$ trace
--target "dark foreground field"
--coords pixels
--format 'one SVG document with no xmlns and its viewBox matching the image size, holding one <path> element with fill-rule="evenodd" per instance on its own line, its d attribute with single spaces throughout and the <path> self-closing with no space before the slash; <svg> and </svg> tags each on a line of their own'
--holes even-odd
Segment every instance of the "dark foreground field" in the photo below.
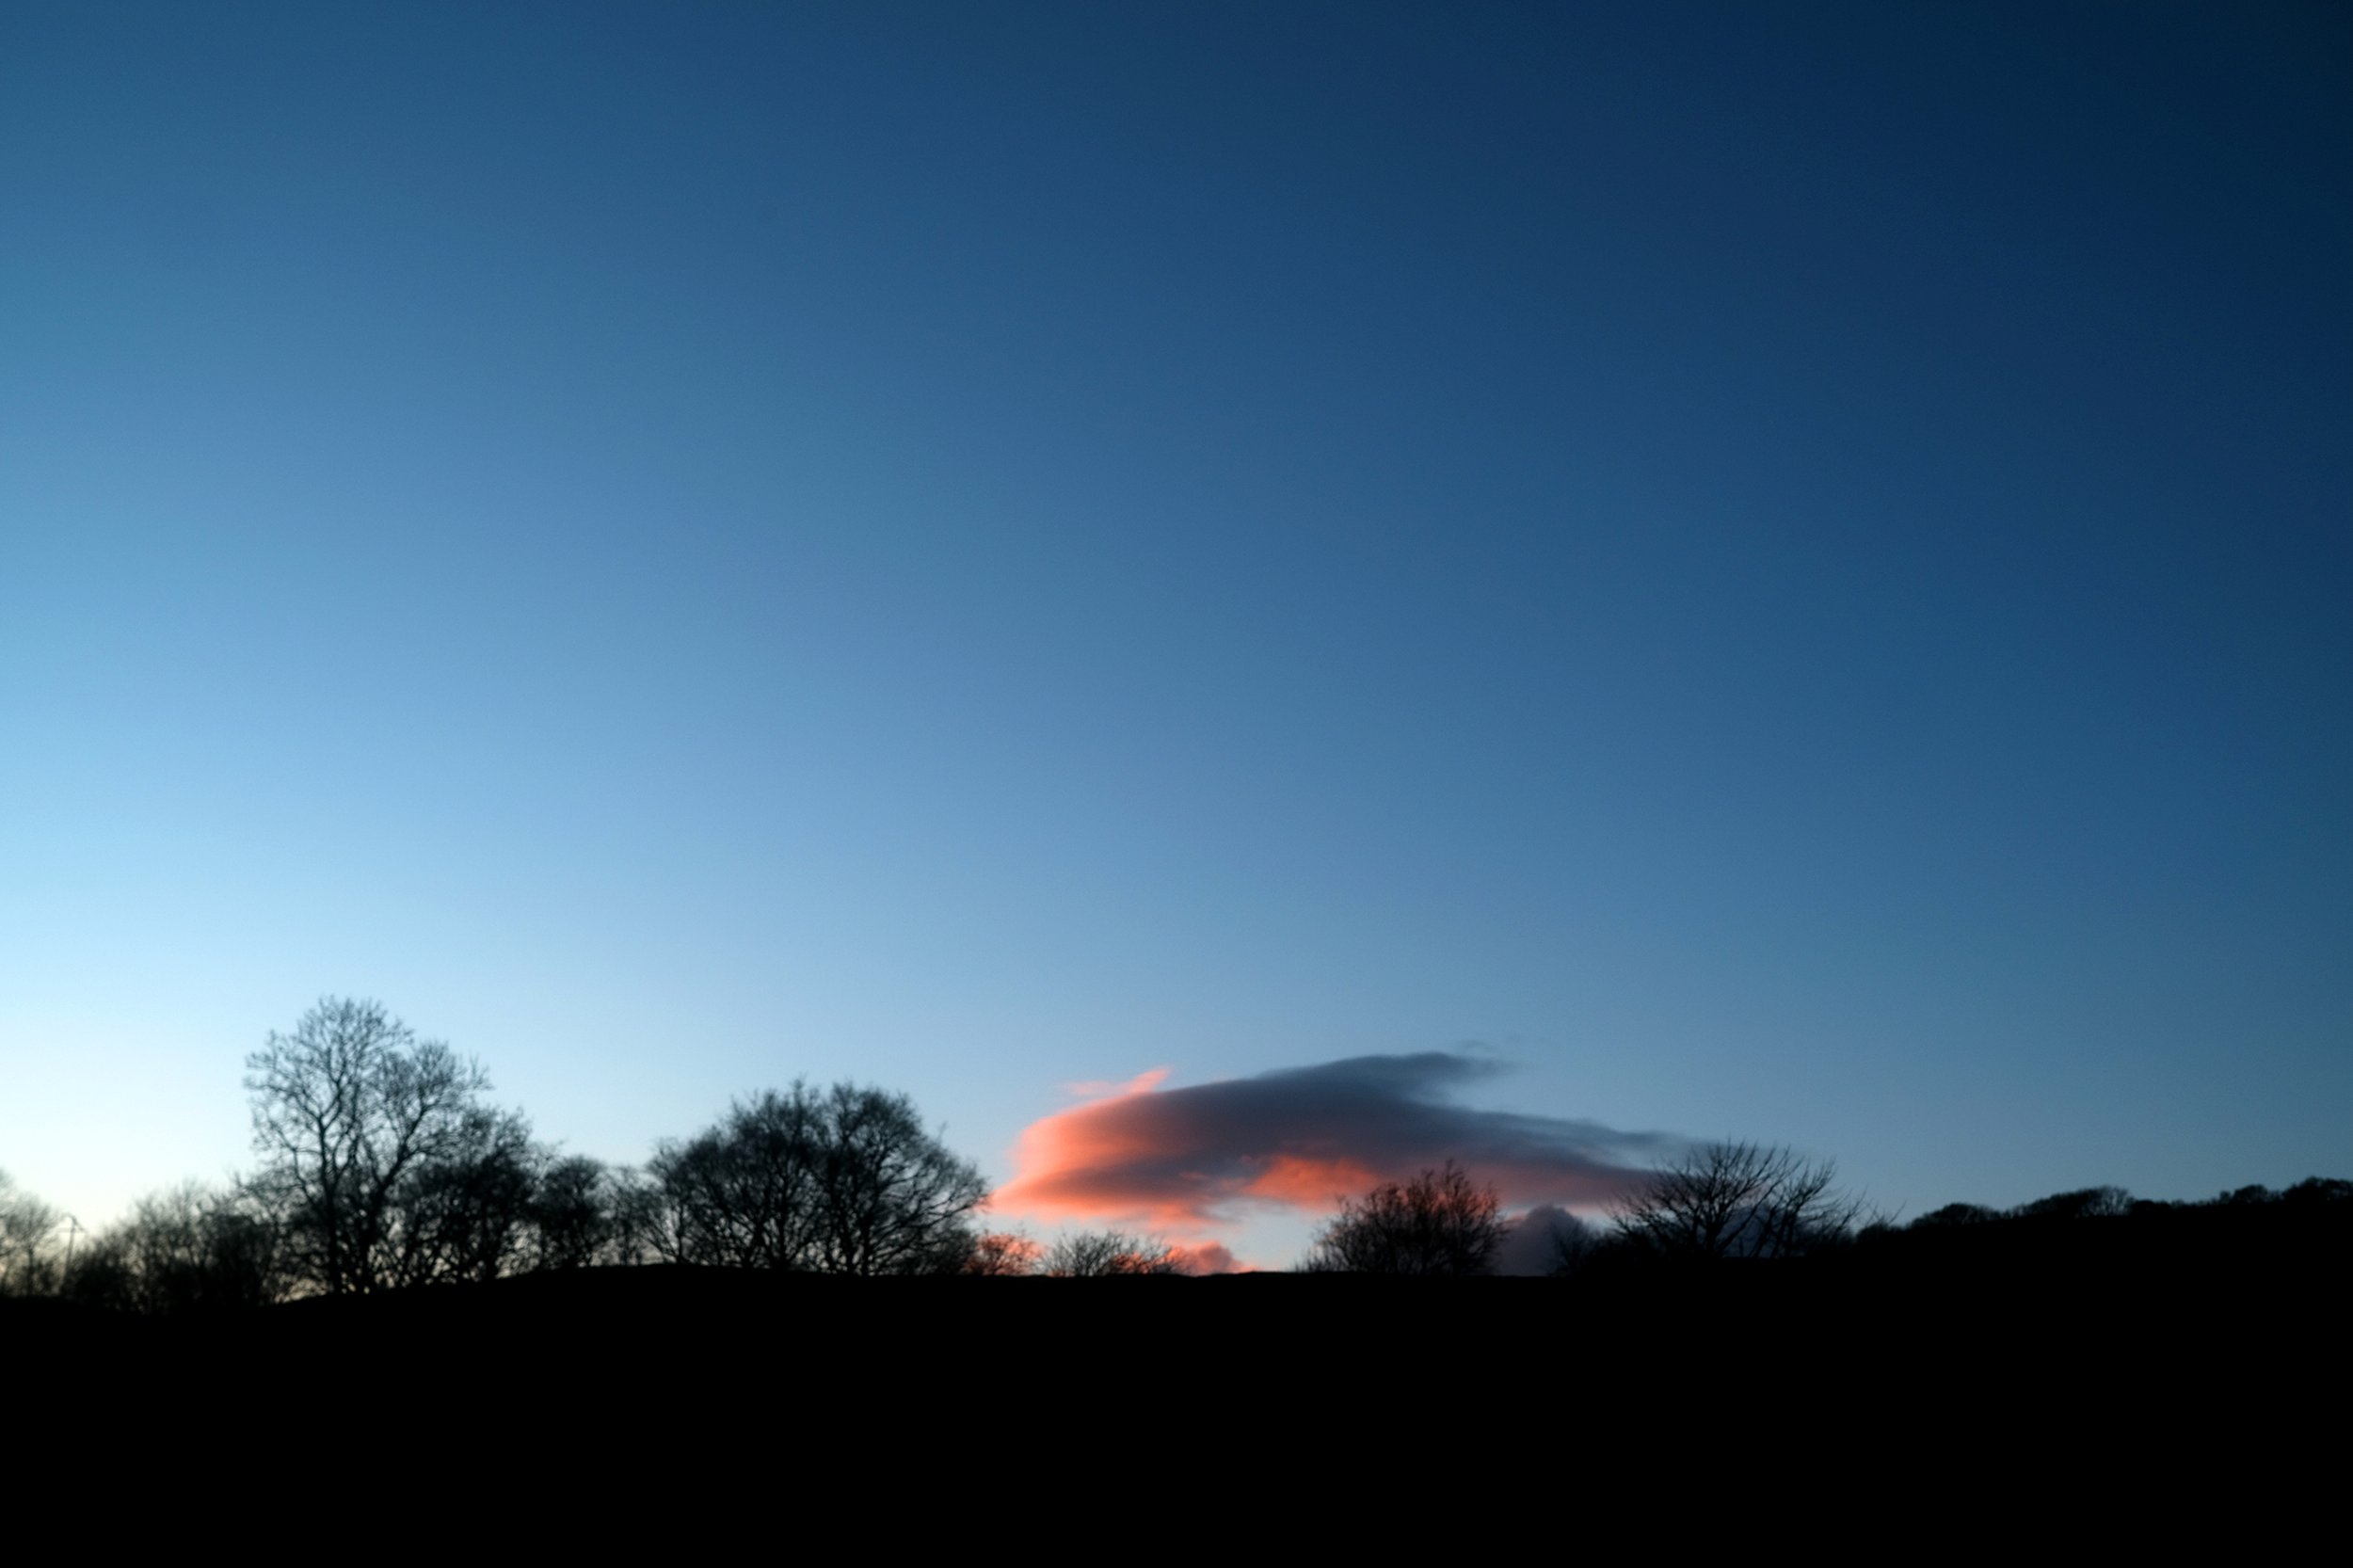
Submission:
<svg viewBox="0 0 2353 1568">
<path fill-rule="evenodd" d="M 926 1416 L 952 1425 L 1058 1407 L 1097 1421 L 1164 1412 L 1308 1406 L 1328 1419 L 1471 1421 L 1543 1409 L 1608 1407 L 1612 1421 L 1734 1402 L 1910 1423 L 1927 1401 L 1975 1407 L 1998 1399 L 2041 1418 L 2081 1408 L 2177 1410 L 2185 1400 L 2235 1403 L 2344 1378 L 2346 1335 L 2335 1259 L 2227 1271 L 2093 1257 L 2027 1268 L 1737 1264 L 1570 1279 L 1409 1280 L 1289 1274 L 1124 1279 L 857 1279 L 664 1267 L 606 1268 L 355 1298 L 309 1300 L 209 1320 L 156 1320 L 87 1313 L 55 1302 L 0 1302 L 0 1328 L 21 1377 L 54 1399 L 274 1400 L 323 1384 L 360 1390 L 376 1422 L 426 1424 L 520 1394 L 587 1411 L 669 1413 L 818 1407 L 835 1428 Z"/>
<path fill-rule="evenodd" d="M 102 1319 L 51 1303 L 0 1303 L 17 1425 L 59 1469 L 140 1496 L 158 1471 L 206 1522 L 223 1506 L 348 1556 L 379 1534 L 420 1553 L 452 1530 L 545 1543 L 680 1547 L 747 1512 L 798 1536 L 803 1520 L 837 1517 L 902 1544 L 952 1542 L 976 1528 L 1192 1534 L 1217 1518 L 1271 1542 L 1397 1556 L 1453 1555 L 1520 1518 L 1627 1549 L 1765 1534 L 2033 1534 L 2047 1546 L 2090 1549 L 2179 1535 L 2251 1547 L 2333 1495 L 2337 1432 L 2346 1384 L 2341 1290 L 2325 1260 L 2294 1259 L 2233 1277 L 2096 1256 L 2064 1267 L 1732 1267 L 1572 1279 L 1398 1280 L 1305 1275 L 1119 1279 L 847 1279 L 657 1268 L 600 1269 L 360 1299 L 305 1301 L 209 1322 Z"/>
</svg>

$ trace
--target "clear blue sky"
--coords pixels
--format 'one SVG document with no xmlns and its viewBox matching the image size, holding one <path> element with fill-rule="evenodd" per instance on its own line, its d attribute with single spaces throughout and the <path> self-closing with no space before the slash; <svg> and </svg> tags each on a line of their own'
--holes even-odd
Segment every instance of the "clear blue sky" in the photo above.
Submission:
<svg viewBox="0 0 2353 1568">
<path fill-rule="evenodd" d="M 903 1087 L 995 1176 L 1068 1084 L 1170 1068 L 1170 1086 L 1467 1043 L 1511 1063 L 1478 1104 L 1637 1130 L 1792 1142 L 1909 1212 L 2109 1181 L 2169 1198 L 2353 1169 L 2353 24 L 2338 6 L 153 5 L 18 3 L 0 10 L 0 1169 L 95 1224 L 144 1191 L 247 1159 L 241 1058 L 324 993 L 367 995 L 482 1061 L 545 1137 L 619 1161 L 796 1074 Z"/>
</svg>

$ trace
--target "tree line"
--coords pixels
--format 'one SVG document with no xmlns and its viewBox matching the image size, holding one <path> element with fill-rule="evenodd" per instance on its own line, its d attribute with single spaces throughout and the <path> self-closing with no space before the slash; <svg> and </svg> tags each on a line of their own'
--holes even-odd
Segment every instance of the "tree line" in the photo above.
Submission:
<svg viewBox="0 0 2353 1568">
<path fill-rule="evenodd" d="M 689 1138 L 662 1140 L 642 1167 L 614 1166 L 538 1143 L 521 1112 L 493 1105 L 482 1064 L 416 1032 L 376 1001 L 328 998 L 245 1061 L 256 1165 L 220 1186 L 189 1182 L 140 1200 L 128 1217 L 86 1240 L 62 1214 L 0 1176 L 0 1295 L 62 1295 L 90 1306 L 164 1314 L 245 1308 L 307 1295 L 350 1295 L 604 1265 L 671 1264 L 838 1274 L 1145 1275 L 1181 1272 L 1178 1249 L 1159 1239 L 1101 1231 L 1066 1236 L 1048 1246 L 977 1225 L 988 1188 L 977 1166 L 943 1145 L 905 1095 L 845 1082 L 821 1089 L 804 1081 L 739 1098 L 714 1125 Z"/>
<path fill-rule="evenodd" d="M 0 1176 L 0 1295 L 60 1295 L 94 1307 L 164 1315 L 248 1308 L 306 1295 L 348 1295 L 608 1265 L 661 1263 L 849 1275 L 1145 1276 L 1184 1272 L 1182 1251 L 1161 1238 L 1101 1230 L 1064 1236 L 1049 1246 L 978 1224 L 988 1189 L 978 1169 L 927 1129 L 907 1096 L 843 1082 L 822 1090 L 804 1081 L 738 1099 L 713 1126 L 685 1140 L 662 1140 L 643 1167 L 616 1167 L 536 1142 L 522 1113 L 492 1105 L 482 1065 L 414 1032 L 375 1001 L 327 999 L 246 1060 L 256 1166 L 219 1187 L 190 1182 L 141 1200 L 125 1219 L 87 1240 L 56 1210 Z M 1952 1204 L 1900 1227 L 1837 1183 L 1834 1164 L 1759 1143 L 1698 1144 L 1622 1192 L 1600 1227 L 1556 1208 L 1509 1220 L 1496 1190 L 1452 1160 L 1343 1201 L 1299 1264 L 1303 1272 L 1462 1276 L 1495 1272 L 1513 1249 L 1516 1271 L 1571 1274 L 1651 1264 L 1797 1259 L 1909 1244 L 1914 1256 L 2009 1235 L 2047 1237 L 2056 1222 L 2141 1219 L 2195 1208 L 2353 1215 L 2353 1183 L 2314 1178 L 2281 1192 L 2246 1187 L 2201 1206 L 2151 1205 L 2111 1187 L 2060 1193 L 2006 1211 Z"/>
<path fill-rule="evenodd" d="M 0 1179 L 0 1294 L 62 1294 L 92 1305 L 158 1313 L 248 1306 L 306 1295 L 349 1295 L 605 1264 L 667 1262 L 864 1274 L 956 1271 L 970 1257 L 978 1237 L 969 1218 L 987 1193 L 979 1171 L 927 1132 L 907 1096 L 844 1083 L 824 1091 L 803 1082 L 738 1101 L 718 1124 L 688 1140 L 664 1140 L 642 1168 L 616 1167 L 536 1142 L 522 1113 L 488 1103 L 489 1080 L 480 1064 L 413 1032 L 375 1001 L 327 999 L 246 1060 L 256 1166 L 220 1187 L 190 1183 L 141 1200 L 127 1218 L 78 1246 L 56 1211 Z"/>
</svg>

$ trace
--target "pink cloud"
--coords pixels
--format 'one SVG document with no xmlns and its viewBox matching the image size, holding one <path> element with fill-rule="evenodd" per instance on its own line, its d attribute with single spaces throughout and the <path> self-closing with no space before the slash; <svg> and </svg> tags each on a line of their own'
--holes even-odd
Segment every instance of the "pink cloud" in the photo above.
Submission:
<svg viewBox="0 0 2353 1568">
<path fill-rule="evenodd" d="M 1173 1249 L 1184 1272 L 1194 1275 L 1219 1274 L 1245 1272 L 1232 1252 L 1221 1242 L 1208 1241 L 1195 1244 L 1175 1243 Z"/>
<path fill-rule="evenodd" d="M 1156 1069 L 1121 1084 L 1090 1084 L 1087 1102 L 1045 1116 L 1023 1130 L 1016 1149 L 1016 1176 L 995 1195 L 994 1208 L 1048 1220 L 1144 1226 L 1179 1236 L 1194 1236 L 1259 1209 L 1327 1212 L 1342 1198 L 1454 1158 L 1497 1185 L 1508 1204 L 1595 1204 L 1641 1177 L 1641 1161 L 1673 1143 L 1657 1135 L 1622 1132 L 1587 1121 L 1468 1109 L 1452 1101 L 1459 1089 L 1503 1070 L 1492 1063 L 1452 1052 L 1358 1058 L 1198 1086 L 1166 1089 L 1167 1069 Z"/>
</svg>

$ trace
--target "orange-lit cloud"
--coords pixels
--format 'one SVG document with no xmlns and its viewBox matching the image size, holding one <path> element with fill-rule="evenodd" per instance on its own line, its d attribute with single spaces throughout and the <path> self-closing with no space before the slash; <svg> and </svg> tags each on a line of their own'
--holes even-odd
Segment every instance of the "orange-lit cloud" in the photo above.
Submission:
<svg viewBox="0 0 2353 1568">
<path fill-rule="evenodd" d="M 1183 1236 L 1267 1207 L 1321 1212 L 1383 1180 L 1402 1179 L 1451 1157 L 1496 1184 L 1507 1204 L 1594 1204 L 1640 1178 L 1641 1163 L 1674 1142 L 1657 1135 L 1621 1132 L 1592 1122 L 1465 1108 L 1452 1101 L 1462 1088 L 1502 1070 L 1497 1064 L 1451 1052 L 1358 1058 L 1193 1087 L 1164 1089 L 1165 1068 L 1119 1084 L 1087 1084 L 1094 1098 L 1032 1123 L 1017 1142 L 1016 1178 L 995 1194 L 995 1208 L 1047 1220 L 1140 1224 Z"/>
</svg>

